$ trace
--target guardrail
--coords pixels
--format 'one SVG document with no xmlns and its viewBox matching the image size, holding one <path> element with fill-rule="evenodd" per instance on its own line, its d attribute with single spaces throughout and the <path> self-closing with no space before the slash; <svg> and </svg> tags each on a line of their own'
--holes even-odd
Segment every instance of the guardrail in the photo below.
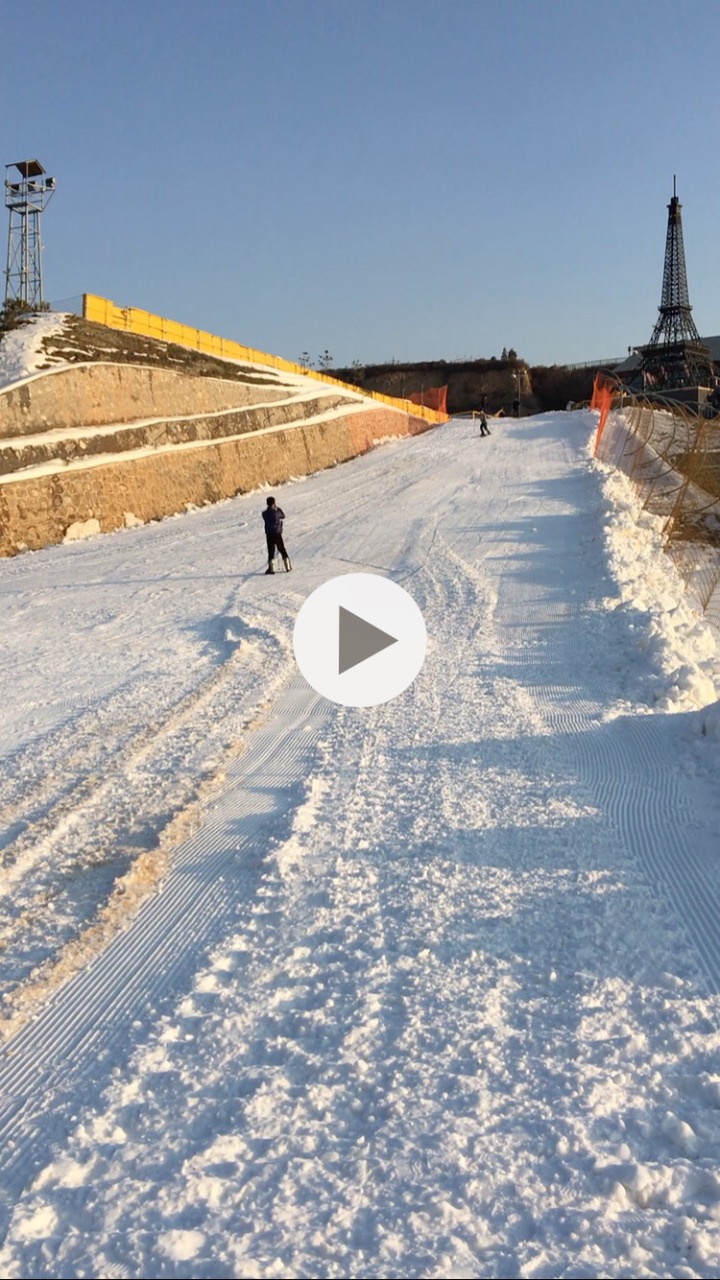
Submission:
<svg viewBox="0 0 720 1280">
<path fill-rule="evenodd" d="M 82 318 L 116 329 L 188 347 L 222 359 L 246 361 L 313 378 L 325 384 L 331 384 L 433 423 L 440 423 L 448 420 L 449 415 L 409 401 L 362 389 L 298 364 L 217 336 L 205 331 L 175 322 L 137 308 L 123 308 L 100 296 L 86 293 L 83 297 Z"/>
<path fill-rule="evenodd" d="M 603 369 L 609 366 L 616 366 L 622 363 L 628 356 L 623 356 L 607 358 L 600 360 L 594 360 L 583 362 L 566 364 L 561 367 L 569 369 L 584 369 L 588 368 Z"/>
</svg>

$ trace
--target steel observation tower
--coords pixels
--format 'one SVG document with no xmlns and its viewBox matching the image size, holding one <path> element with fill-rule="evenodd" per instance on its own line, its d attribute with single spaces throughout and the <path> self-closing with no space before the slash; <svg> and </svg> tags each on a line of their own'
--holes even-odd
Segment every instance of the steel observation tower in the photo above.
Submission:
<svg viewBox="0 0 720 1280">
<path fill-rule="evenodd" d="M 6 165 L 5 204 L 9 211 L 9 227 L 6 271 L 5 306 L 14 302 L 31 309 L 39 307 L 43 302 L 42 268 L 41 215 L 55 190 L 55 179 L 48 176 L 39 161 L 32 159 Z"/>
</svg>

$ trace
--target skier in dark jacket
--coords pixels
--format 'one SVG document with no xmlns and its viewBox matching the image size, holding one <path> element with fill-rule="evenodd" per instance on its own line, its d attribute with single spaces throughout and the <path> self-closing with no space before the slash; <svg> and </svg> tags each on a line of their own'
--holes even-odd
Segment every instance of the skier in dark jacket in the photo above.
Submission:
<svg viewBox="0 0 720 1280">
<path fill-rule="evenodd" d="M 265 574 L 273 574 L 275 553 L 276 549 L 281 555 L 286 572 L 290 571 L 292 567 L 282 536 L 284 513 L 276 504 L 275 498 L 271 496 L 267 498 L 267 506 L 262 515 L 264 521 L 268 553 L 268 568 Z"/>
</svg>

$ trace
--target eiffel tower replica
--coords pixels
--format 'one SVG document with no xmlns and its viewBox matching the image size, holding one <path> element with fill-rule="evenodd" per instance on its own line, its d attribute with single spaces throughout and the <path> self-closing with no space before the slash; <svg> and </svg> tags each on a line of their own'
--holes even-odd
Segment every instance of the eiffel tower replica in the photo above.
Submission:
<svg viewBox="0 0 720 1280">
<path fill-rule="evenodd" d="M 699 389 L 713 385 L 714 371 L 708 348 L 702 341 L 691 315 L 682 228 L 681 205 L 676 193 L 676 180 L 673 176 L 673 197 L 669 204 L 662 291 L 659 315 L 648 344 L 636 349 L 642 358 L 638 371 L 646 388 L 661 391 L 680 389 L 684 391 L 682 398 L 700 399 L 704 397 L 687 395 L 691 388 Z"/>
</svg>

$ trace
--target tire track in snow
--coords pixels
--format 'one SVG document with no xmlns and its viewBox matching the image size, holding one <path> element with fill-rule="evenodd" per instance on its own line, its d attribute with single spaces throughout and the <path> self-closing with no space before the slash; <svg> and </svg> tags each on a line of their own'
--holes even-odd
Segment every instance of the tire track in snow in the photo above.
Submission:
<svg viewBox="0 0 720 1280">
<path fill-rule="evenodd" d="M 46 1003 L 41 1013 L 0 1051 L 0 1157 L 7 1207 L 13 1202 L 50 1143 L 62 1139 L 79 1094 L 86 1099 L 103 1087 L 104 1064 L 161 1013 L 165 1000 L 175 998 L 198 964 L 198 957 L 229 929 L 253 895 L 268 844 L 285 830 L 311 775 L 317 740 L 329 711 L 297 675 L 262 726 L 253 733 L 248 752 L 229 768 L 227 791 L 207 810 L 205 824 L 176 852 L 161 890 L 145 901 L 127 928 Z M 52 1099 L 52 1117 L 45 1114 Z"/>
<path fill-rule="evenodd" d="M 555 697 L 553 687 L 527 681 L 535 704 L 577 772 L 601 808 L 627 856 L 638 861 L 649 884 L 666 899 L 691 946 L 697 949 L 699 964 L 712 992 L 720 992 L 720 899 L 717 873 L 708 872 L 705 856 L 694 853 L 692 838 L 693 803 L 675 769 L 672 736 L 664 732 L 662 713 L 651 714 L 643 704 L 608 722 L 602 712 L 613 692 L 598 681 L 588 680 L 597 687 L 597 701 L 574 697 L 567 687 L 558 689 Z M 507 660 L 519 669 L 526 664 L 523 650 L 507 650 Z M 586 637 L 586 652 L 592 661 L 592 635 Z M 624 681 L 614 692 L 618 702 L 625 692 Z M 570 668 L 571 656 L 566 651 L 561 658 Z"/>
<path fill-rule="evenodd" d="M 253 741 L 252 762 L 243 757 L 227 771 L 229 779 L 240 778 L 242 787 L 253 797 L 248 820 L 242 819 L 240 837 L 235 849 L 241 853 L 241 861 L 248 855 L 242 851 L 251 848 L 257 826 L 256 816 L 274 813 L 278 806 L 272 795 L 263 793 L 280 788 L 285 775 L 296 780 L 302 762 L 323 718 L 323 710 L 316 696 L 298 687 L 277 714 L 288 721 L 288 728 L 279 741 L 271 726 L 259 731 Z M 226 847 L 217 850 L 218 832 L 214 823 L 200 829 L 194 838 L 178 850 L 175 862 L 175 872 L 161 894 L 164 912 L 160 921 L 153 921 L 150 926 L 159 941 L 164 935 L 166 917 L 172 917 L 177 903 L 186 901 L 188 870 L 195 870 L 197 859 L 212 858 L 204 867 L 203 878 L 209 881 L 207 892 L 214 892 L 214 864 L 228 858 Z M 96 963 L 114 982 L 112 962 L 104 955 Z M 229 807 L 226 799 L 211 806 L 209 812 Z M 258 786 L 255 779 L 263 777 L 269 773 L 268 786 Z M 145 914 L 153 912 L 153 901 L 148 901 L 141 910 Z M 308 696 L 312 700 L 308 709 Z M 203 921 L 201 930 L 207 929 Z"/>
<path fill-rule="evenodd" d="M 599 512 L 597 538 L 590 542 L 568 537 L 566 546 L 543 556 L 543 580 L 536 582 L 523 568 L 505 567 L 495 612 L 502 646 L 502 662 L 510 675 L 521 682 L 537 715 L 567 762 L 568 771 L 575 773 L 599 808 L 627 857 L 639 865 L 648 882 L 665 900 L 697 955 L 699 968 L 713 992 L 720 992 L 720 884 L 716 870 L 708 865 L 707 851 L 693 849 L 693 797 L 675 770 L 673 735 L 664 731 L 663 716 L 637 700 L 639 689 L 633 689 L 628 671 L 617 661 L 617 633 L 609 639 L 615 653 L 611 664 L 603 648 L 608 634 L 596 601 L 561 597 L 565 581 L 583 581 L 571 561 L 598 557 L 597 542 L 601 536 Z M 600 478 L 593 471 L 585 477 L 587 505 L 599 494 Z M 551 668 L 582 675 L 582 683 L 553 682 Z M 625 642 L 630 667 L 636 659 L 630 632 Z M 586 669 L 577 666 L 577 652 L 586 654 Z M 608 717 L 608 705 L 616 708 L 614 720 Z"/>
<path fill-rule="evenodd" d="M 14 843 L 15 862 L 6 873 L 0 896 L 5 898 L 5 923 L 0 934 L 0 958 L 5 994 L 4 1017 L 9 1016 L 13 991 L 31 975 L 36 985 L 38 965 L 62 961 L 62 947 L 76 944 L 84 929 L 94 926 L 97 911 L 112 897 L 118 878 L 132 874 L 133 861 L 154 848 L 161 831 L 171 829 L 207 777 L 207 764 L 215 754 L 236 750 L 237 737 L 256 715 L 258 703 L 267 698 L 267 656 L 250 649 L 250 655 L 240 645 L 200 683 L 141 729 L 137 725 L 138 698 L 132 691 L 133 736 L 112 748 L 117 767 L 85 778 Z M 256 705 L 242 708 L 239 725 L 234 687 L 242 671 L 256 686 Z M 287 655 L 287 639 L 269 634 L 277 659 Z M 18 929 L 24 929 L 24 965 L 18 958 Z M 5 938 L 13 938 L 13 953 L 1 958 Z M 78 895 L 73 882 L 83 876 L 83 893 Z M 226 741 L 231 722 L 236 736 L 232 744 Z M 157 856 L 158 874 L 164 865 L 164 856 Z M 48 920 L 48 902 L 52 907 L 52 919 Z M 145 858 L 142 875 L 149 875 Z"/>
<path fill-rule="evenodd" d="M 173 688 L 167 689 L 171 700 L 159 708 L 160 714 L 148 724 L 143 698 L 136 685 L 121 688 L 83 706 L 69 724 L 64 722 L 45 735 L 40 743 L 34 742 L 9 756 L 7 774 L 3 781 L 5 796 L 0 809 L 0 818 L 8 825 L 32 826 L 35 832 L 42 823 L 49 830 L 80 803 L 85 803 L 97 784 L 97 774 L 107 774 L 113 768 L 113 760 L 141 759 L 150 745 L 192 716 L 194 702 L 201 706 L 245 656 L 239 647 L 197 684 L 177 697 Z M 287 653 L 287 645 L 278 633 L 257 633 L 262 640 Z M 0 858 L 4 866 L 16 861 L 11 842 L 0 845 Z M 34 787 L 27 787 L 27 771 L 40 777 Z M 11 872 L 3 876 L 6 885 L 12 877 Z M 59 794 L 53 794 L 52 787 L 60 784 Z M 109 740 L 106 731 L 108 724 L 113 732 Z"/>
<path fill-rule="evenodd" d="M 599 777 L 598 794 L 626 848 L 637 857 L 649 882 L 664 896 L 687 938 L 689 946 L 696 949 L 710 991 L 720 992 L 720 900 L 717 867 L 708 860 L 709 849 L 696 849 L 693 837 L 693 800 L 674 767 L 673 748 L 678 741 L 665 731 L 664 716 L 657 714 L 615 720 L 586 743 L 581 758 L 587 772 Z"/>
<path fill-rule="evenodd" d="M 492 988 L 492 966 L 479 959 L 490 987 L 487 1010 L 482 1009 L 483 986 L 451 992 L 446 984 L 432 995 L 428 987 L 436 975 L 451 983 L 454 967 L 419 959 L 423 944 L 438 956 L 463 954 L 458 938 L 415 935 L 407 926 L 397 878 L 408 875 L 407 894 L 436 855 L 433 843 L 442 838 L 443 760 L 410 745 L 408 759 L 398 749 L 396 727 L 425 736 L 438 719 L 456 710 L 458 734 L 472 734 L 478 699 L 462 697 L 475 680 L 463 661 L 469 635 L 478 627 L 476 612 L 483 607 L 482 576 L 466 572 L 447 584 L 427 566 L 416 575 L 414 589 L 431 627 L 441 617 L 457 619 L 457 629 L 443 634 L 428 662 L 438 669 L 393 707 L 378 709 L 360 728 L 351 714 L 335 721 L 334 786 L 343 775 L 346 783 L 337 789 L 349 817 L 342 848 L 333 865 L 305 873 L 328 889 L 330 921 L 340 926 L 337 943 L 326 943 L 320 972 L 325 982 L 339 965 L 333 984 L 333 1027 L 323 1023 L 324 1069 L 314 1059 L 311 1079 L 326 1100 L 333 1088 L 338 1113 L 323 1117 L 323 1125 L 344 1134 L 357 1210 L 371 1222 L 379 1187 L 368 1171 L 382 1169 L 382 1201 L 400 1201 L 415 1181 L 427 1188 L 445 1174 L 438 1134 L 448 1132 L 453 1138 L 453 1112 L 456 1108 L 458 1129 L 465 1125 L 483 1159 L 506 1140 L 497 1131 L 506 1097 L 499 1089 L 492 1104 L 484 1090 L 485 1115 L 480 1119 L 472 1110 L 478 1067 L 479 1044 L 465 1045 L 464 1038 L 484 1012 L 496 1037 L 510 1041 L 506 1053 L 483 1064 L 481 1079 L 498 1072 L 504 1084 L 517 1074 L 517 1000 L 512 983 Z M 356 1132 L 362 1133 L 362 1162 L 346 1134 L 354 1132 L 342 1108 L 347 1092 L 338 1086 L 345 1046 L 362 1070 Z M 251 1196 L 260 1240 L 273 1211 L 273 1185 L 280 1176 L 269 1154 L 253 1175 Z M 293 1097 L 293 1126 L 312 1152 L 317 1126 L 299 1085 Z M 328 1223 L 333 1252 L 342 1268 L 351 1267 L 346 1240 Z M 291 1020 L 292 1005 L 273 1032 L 299 1045 Z M 566 1075 L 558 1075 L 553 1099 L 544 1098 L 543 1117 L 563 1098 Z M 247 1024 L 249 1038 L 263 1039 L 262 1014 L 259 1007 Z M 393 781 L 393 805 L 380 802 L 384 765 Z M 481 956 L 484 939 L 481 921 L 473 921 L 471 946 Z M 537 1125 L 539 1093 L 537 1082 L 526 1111 Z M 424 906 L 427 930 L 432 925 L 432 903 L 419 894 L 418 915 Z M 437 748 L 454 726 L 441 721 L 439 734 L 428 735 Z M 405 817 L 411 815 L 419 831 L 429 818 L 427 848 Z M 453 1181 L 453 1205 L 462 1206 L 463 1179 Z M 517 696 L 507 710 L 508 730 L 516 729 Z M 533 1028 L 538 1045 L 543 1045 L 538 1014 Z M 562 1032 L 573 1038 L 573 1012 Z M 284 971 L 276 972 L 278 984 L 290 987 Z M 457 704 L 450 693 L 455 680 L 460 684 Z M 347 1041 L 337 1036 L 355 1021 Z M 507 1154 L 507 1146 L 497 1153 L 499 1167 Z M 480 850 L 476 859 L 479 875 L 484 875 Z M 314 1274 L 312 1256 L 302 1266 Z M 452 931 L 455 921 L 444 919 L 444 927 Z M 514 1142 L 524 1144 L 521 1129 Z M 486 1057 L 493 1046 L 483 1043 Z"/>
</svg>

